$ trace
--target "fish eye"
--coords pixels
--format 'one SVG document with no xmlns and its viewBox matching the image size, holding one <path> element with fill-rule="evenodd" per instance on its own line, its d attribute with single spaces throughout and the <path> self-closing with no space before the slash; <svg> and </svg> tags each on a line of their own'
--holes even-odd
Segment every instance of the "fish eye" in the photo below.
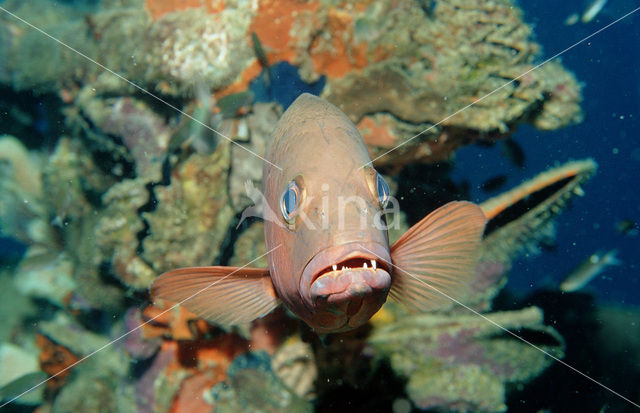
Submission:
<svg viewBox="0 0 640 413">
<path fill-rule="evenodd" d="M 377 187 L 378 199 L 380 203 L 382 209 L 385 209 L 390 197 L 390 190 L 387 184 L 382 176 L 378 172 L 377 176 L 377 180 L 376 187 Z"/>
<path fill-rule="evenodd" d="M 286 221 L 290 223 L 296 215 L 298 206 L 300 199 L 300 189 L 297 184 L 295 180 L 291 181 L 283 193 L 281 197 L 280 204 L 281 211 L 283 216 Z"/>
</svg>

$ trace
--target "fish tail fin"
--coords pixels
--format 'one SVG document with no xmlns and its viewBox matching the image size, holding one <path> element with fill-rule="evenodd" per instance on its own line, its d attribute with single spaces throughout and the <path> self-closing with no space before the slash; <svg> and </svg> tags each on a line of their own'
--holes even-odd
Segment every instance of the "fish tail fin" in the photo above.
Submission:
<svg viewBox="0 0 640 413">
<path fill-rule="evenodd" d="M 486 220 L 485 216 L 478 206 L 469 202 L 451 202 L 434 211 L 412 227 L 391 247 L 391 256 L 394 267 L 390 296 L 405 305 L 411 310 L 424 311 L 442 307 L 454 300 L 459 300 L 466 291 L 475 274 L 482 236 Z"/>
<path fill-rule="evenodd" d="M 622 263 L 624 262 L 617 258 L 618 250 L 614 249 L 609 251 L 605 254 L 603 258 L 604 262 L 607 266 L 618 266 L 624 264 Z"/>
<path fill-rule="evenodd" d="M 205 267 L 190 267 L 173 270 L 163 274 L 155 279 L 151 287 L 151 295 L 153 300 L 166 300 L 183 306 L 197 315 L 217 324 L 230 325 L 245 323 L 266 315 L 280 304 L 267 269 L 214 266 Z"/>
</svg>

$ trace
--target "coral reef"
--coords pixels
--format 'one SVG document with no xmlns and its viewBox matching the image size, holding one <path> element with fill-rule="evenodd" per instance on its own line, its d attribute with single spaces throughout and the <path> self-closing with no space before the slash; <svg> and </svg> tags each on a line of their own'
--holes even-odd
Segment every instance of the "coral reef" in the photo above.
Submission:
<svg viewBox="0 0 640 413">
<path fill-rule="evenodd" d="M 502 411 L 507 385 L 523 383 L 541 372 L 550 361 L 480 318 L 457 311 L 408 317 L 393 302 L 386 305 L 365 329 L 321 343 L 283 310 L 233 330 L 212 325 L 179 307 L 148 306 L 147 288 L 158 274 L 177 267 L 214 264 L 244 265 L 265 253 L 263 224 L 244 219 L 259 211 L 252 189 L 262 186 L 262 155 L 283 107 L 273 102 L 252 103 L 249 84 L 259 78 L 268 91 L 269 67 L 287 61 L 307 83 L 325 78 L 322 95 L 343 109 L 358 126 L 374 157 L 401 143 L 403 147 L 375 161 L 391 174 L 409 162 L 432 162 L 450 157 L 457 148 L 479 137 L 490 140 L 508 136 L 522 122 L 547 130 L 580 121 L 580 88 L 573 76 L 555 61 L 531 71 L 539 61 L 539 49 L 519 9 L 509 0 L 438 0 L 433 2 L 253 1 L 106 0 L 89 6 L 38 0 L 27 2 L 8 0 L 2 6 L 104 66 L 99 66 L 4 13 L 0 14 L 0 85 L 56 96 L 64 131 L 46 148 L 28 147 L 26 137 L 0 136 L 0 231 L 27 245 L 23 260 L 0 274 L 1 294 L 14 295 L 0 309 L 21 305 L 0 328 L 2 345 L 20 344 L 30 356 L 29 369 L 5 376 L 19 379 L 32 372 L 55 377 L 30 397 L 46 411 L 141 411 L 145 412 L 274 411 L 311 411 L 314 398 L 328 399 L 341 382 L 357 388 L 374 381 L 377 363 L 389 360 L 395 373 L 409 380 L 405 392 L 417 408 Z M 563 167 L 481 206 L 491 221 L 472 293 L 464 302 L 481 311 L 489 311 L 494 295 L 503 287 L 513 257 L 539 240 L 539 236 L 595 167 L 588 160 Z M 541 312 L 535 307 L 485 316 L 533 340 L 558 357 L 563 353 L 563 341 L 554 330 L 543 325 Z M 526 213 L 511 215 L 523 198 L 540 199 Z M 392 242 L 407 229 L 404 212 L 389 235 Z M 251 40 L 253 33 L 264 47 L 262 62 Z M 266 267 L 265 257 L 251 266 Z M 132 81 L 125 82 L 104 67 Z"/>
<path fill-rule="evenodd" d="M 37 245 L 42 244 L 50 246 L 55 243 L 53 234 L 48 224 L 47 216 L 48 212 L 43 200 L 42 169 L 37 154 L 29 152 L 25 146 L 15 137 L 5 135 L 0 137 L 0 171 L 3 178 L 0 182 L 0 214 L 1 232 L 7 236 L 11 236 L 25 243 Z"/>
<path fill-rule="evenodd" d="M 246 333 L 246 338 L 234 332 L 226 332 L 205 322 L 183 308 L 164 309 L 148 306 L 142 314 L 135 310 L 129 310 L 127 317 L 127 328 L 134 333 L 127 338 L 125 349 L 133 357 L 139 359 L 153 358 L 151 364 L 136 385 L 138 406 L 145 411 L 160 411 L 193 412 L 217 410 L 228 411 L 242 407 L 255 411 L 279 411 L 283 409 L 295 411 L 309 411 L 310 405 L 302 399 L 312 393 L 316 372 L 313 356 L 309 346 L 294 339 L 281 343 L 288 334 L 286 329 L 282 331 L 282 319 L 276 314 L 257 321 Z"/>
<path fill-rule="evenodd" d="M 153 265 L 159 273 L 184 265 L 209 265 L 213 263 L 218 253 L 218 249 L 226 233 L 233 215 L 227 192 L 227 185 L 230 149 L 228 144 L 223 144 L 210 156 L 195 154 L 173 171 L 171 186 L 156 186 L 155 193 L 158 204 L 156 210 L 142 214 L 149 226 L 149 235 L 142 242 L 143 249 L 142 258 Z"/>
<path fill-rule="evenodd" d="M 228 373 L 229 379 L 227 385 L 221 384 L 213 388 L 210 393 L 216 407 L 216 411 L 225 412 L 233 412 L 244 410 L 259 412 L 278 412 L 282 411 L 299 412 L 312 412 L 312 405 L 298 396 L 289 388 L 282 383 L 272 371 L 269 358 L 263 353 L 250 353 L 239 357 L 229 366 Z"/>
<path fill-rule="evenodd" d="M 262 222 L 255 222 L 240 234 L 234 245 L 234 253 L 229 262 L 229 266 L 241 266 L 267 253 L 264 236 L 264 226 Z M 267 267 L 267 257 L 265 256 L 253 262 L 252 266 L 259 267 Z"/>
<path fill-rule="evenodd" d="M 422 409 L 439 407 L 454 411 L 481 411 L 492 412 L 505 410 L 505 383 L 525 382 L 536 376 L 550 364 L 551 360 L 538 350 L 512 336 L 498 326 L 525 337 L 541 348 L 557 357 L 562 357 L 564 345 L 561 336 L 550 327 L 544 326 L 542 313 L 536 306 L 517 311 L 487 314 L 482 317 L 475 315 L 436 315 L 428 314 L 404 317 L 387 326 L 375 330 L 368 341 L 378 352 L 390 358 L 393 370 L 409 378 L 406 389 L 411 400 Z"/>
<path fill-rule="evenodd" d="M 56 376 L 46 383 L 49 389 L 57 393 L 52 408 L 52 412 L 81 411 L 97 411 L 102 409 L 110 411 L 135 411 L 134 389 L 128 378 L 130 360 L 120 346 L 111 344 L 111 339 L 107 336 L 89 331 L 68 316 L 58 313 L 57 317 L 41 324 L 42 334 L 37 337 L 41 348 L 40 360 L 47 373 Z M 72 370 L 67 368 L 79 362 Z"/>
<path fill-rule="evenodd" d="M 253 53 L 249 43 L 245 41 L 253 11 L 249 1 L 238 2 L 230 2 L 221 10 L 211 13 L 204 13 L 197 9 L 189 9 L 179 13 L 170 13 L 162 16 L 154 22 L 149 33 L 152 48 L 149 53 L 151 66 L 161 69 L 161 75 L 187 85 L 197 80 L 205 83 L 214 90 L 229 84 L 252 57 Z"/>
<path fill-rule="evenodd" d="M 0 401 L 16 396 L 13 392 L 8 391 L 12 383 L 19 382 L 21 378 L 41 372 L 38 360 L 37 355 L 10 343 L 1 342 L 0 345 Z M 40 388 L 24 397 L 20 402 L 24 404 L 40 404 L 42 401 L 43 390 L 45 389 Z M 16 390 L 20 392 L 21 388 L 18 386 Z M 43 378 L 38 373 L 37 377 Z M 27 390 L 30 387 L 26 386 Z"/>
<path fill-rule="evenodd" d="M 102 9 L 80 11 L 50 7 L 42 0 L 26 4 L 10 1 L 4 6 L 50 33 L 133 82 L 168 96 L 190 97 L 201 83 L 218 98 L 245 91 L 262 68 L 252 46 L 251 33 L 260 38 L 267 61 L 274 63 L 285 61 L 299 68 L 302 78 L 310 83 L 325 75 L 327 79 L 323 96 L 340 107 L 357 123 L 375 158 L 384 155 L 377 163 L 392 166 L 416 161 L 431 162 L 448 158 L 455 149 L 480 137 L 494 139 L 506 136 L 520 123 L 527 122 L 545 131 L 581 121 L 581 90 L 575 78 L 556 61 L 537 67 L 540 48 L 533 39 L 531 27 L 522 21 L 522 12 L 509 0 L 439 0 L 430 5 L 419 2 L 377 2 L 281 1 L 171 2 L 156 0 L 105 4 Z M 0 82 L 22 89 L 59 90 L 66 100 L 74 100 L 78 83 L 92 83 L 95 91 L 125 94 L 135 88 L 64 48 L 49 47 L 51 40 L 18 24 L 11 16 L 2 15 L 8 29 L 0 31 L 0 44 L 4 44 L 2 60 L 13 62 L 0 70 Z M 43 49 L 55 54 L 41 56 L 51 73 L 33 73 L 35 55 L 24 50 Z M 68 21 L 64 27 L 56 23 L 62 15 Z M 388 148 L 404 145 L 388 155 Z"/>
<path fill-rule="evenodd" d="M 312 349 L 310 345 L 294 338 L 284 342 L 274 355 L 271 361 L 271 366 L 276 376 L 280 378 L 288 388 L 298 395 L 308 400 L 315 398 L 315 382 L 318 375 L 315 357 Z"/>
</svg>

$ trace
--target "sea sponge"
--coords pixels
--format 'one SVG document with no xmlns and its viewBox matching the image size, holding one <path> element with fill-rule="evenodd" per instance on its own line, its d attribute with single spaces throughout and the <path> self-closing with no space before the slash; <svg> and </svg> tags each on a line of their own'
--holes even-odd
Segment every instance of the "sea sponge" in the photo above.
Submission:
<svg viewBox="0 0 640 413">
<path fill-rule="evenodd" d="M 164 75 L 169 75 L 182 84 L 191 85 L 196 80 L 203 82 L 213 89 L 219 88 L 231 82 L 244 67 L 245 61 L 252 56 L 253 52 L 246 38 L 250 21 L 248 10 L 238 9 L 227 9 L 215 14 L 207 14 L 198 9 L 192 9 L 181 12 L 167 14 L 153 23 L 150 30 L 150 36 L 154 49 L 151 56 L 156 67 L 160 67 Z"/>
</svg>

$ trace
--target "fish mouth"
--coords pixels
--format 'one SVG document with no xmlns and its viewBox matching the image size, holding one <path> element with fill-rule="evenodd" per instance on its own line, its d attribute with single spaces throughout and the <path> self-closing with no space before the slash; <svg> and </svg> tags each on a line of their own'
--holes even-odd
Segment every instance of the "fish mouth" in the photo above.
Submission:
<svg viewBox="0 0 640 413">
<path fill-rule="evenodd" d="M 370 243 L 354 242 L 328 248 L 317 253 L 308 263 L 305 267 L 301 278 L 300 291 L 304 301 L 310 311 L 315 312 L 320 304 L 345 304 L 348 317 L 358 313 L 367 300 L 373 295 L 378 297 L 374 300 L 384 302 L 391 285 L 391 259 L 387 248 L 378 243 Z"/>
</svg>

